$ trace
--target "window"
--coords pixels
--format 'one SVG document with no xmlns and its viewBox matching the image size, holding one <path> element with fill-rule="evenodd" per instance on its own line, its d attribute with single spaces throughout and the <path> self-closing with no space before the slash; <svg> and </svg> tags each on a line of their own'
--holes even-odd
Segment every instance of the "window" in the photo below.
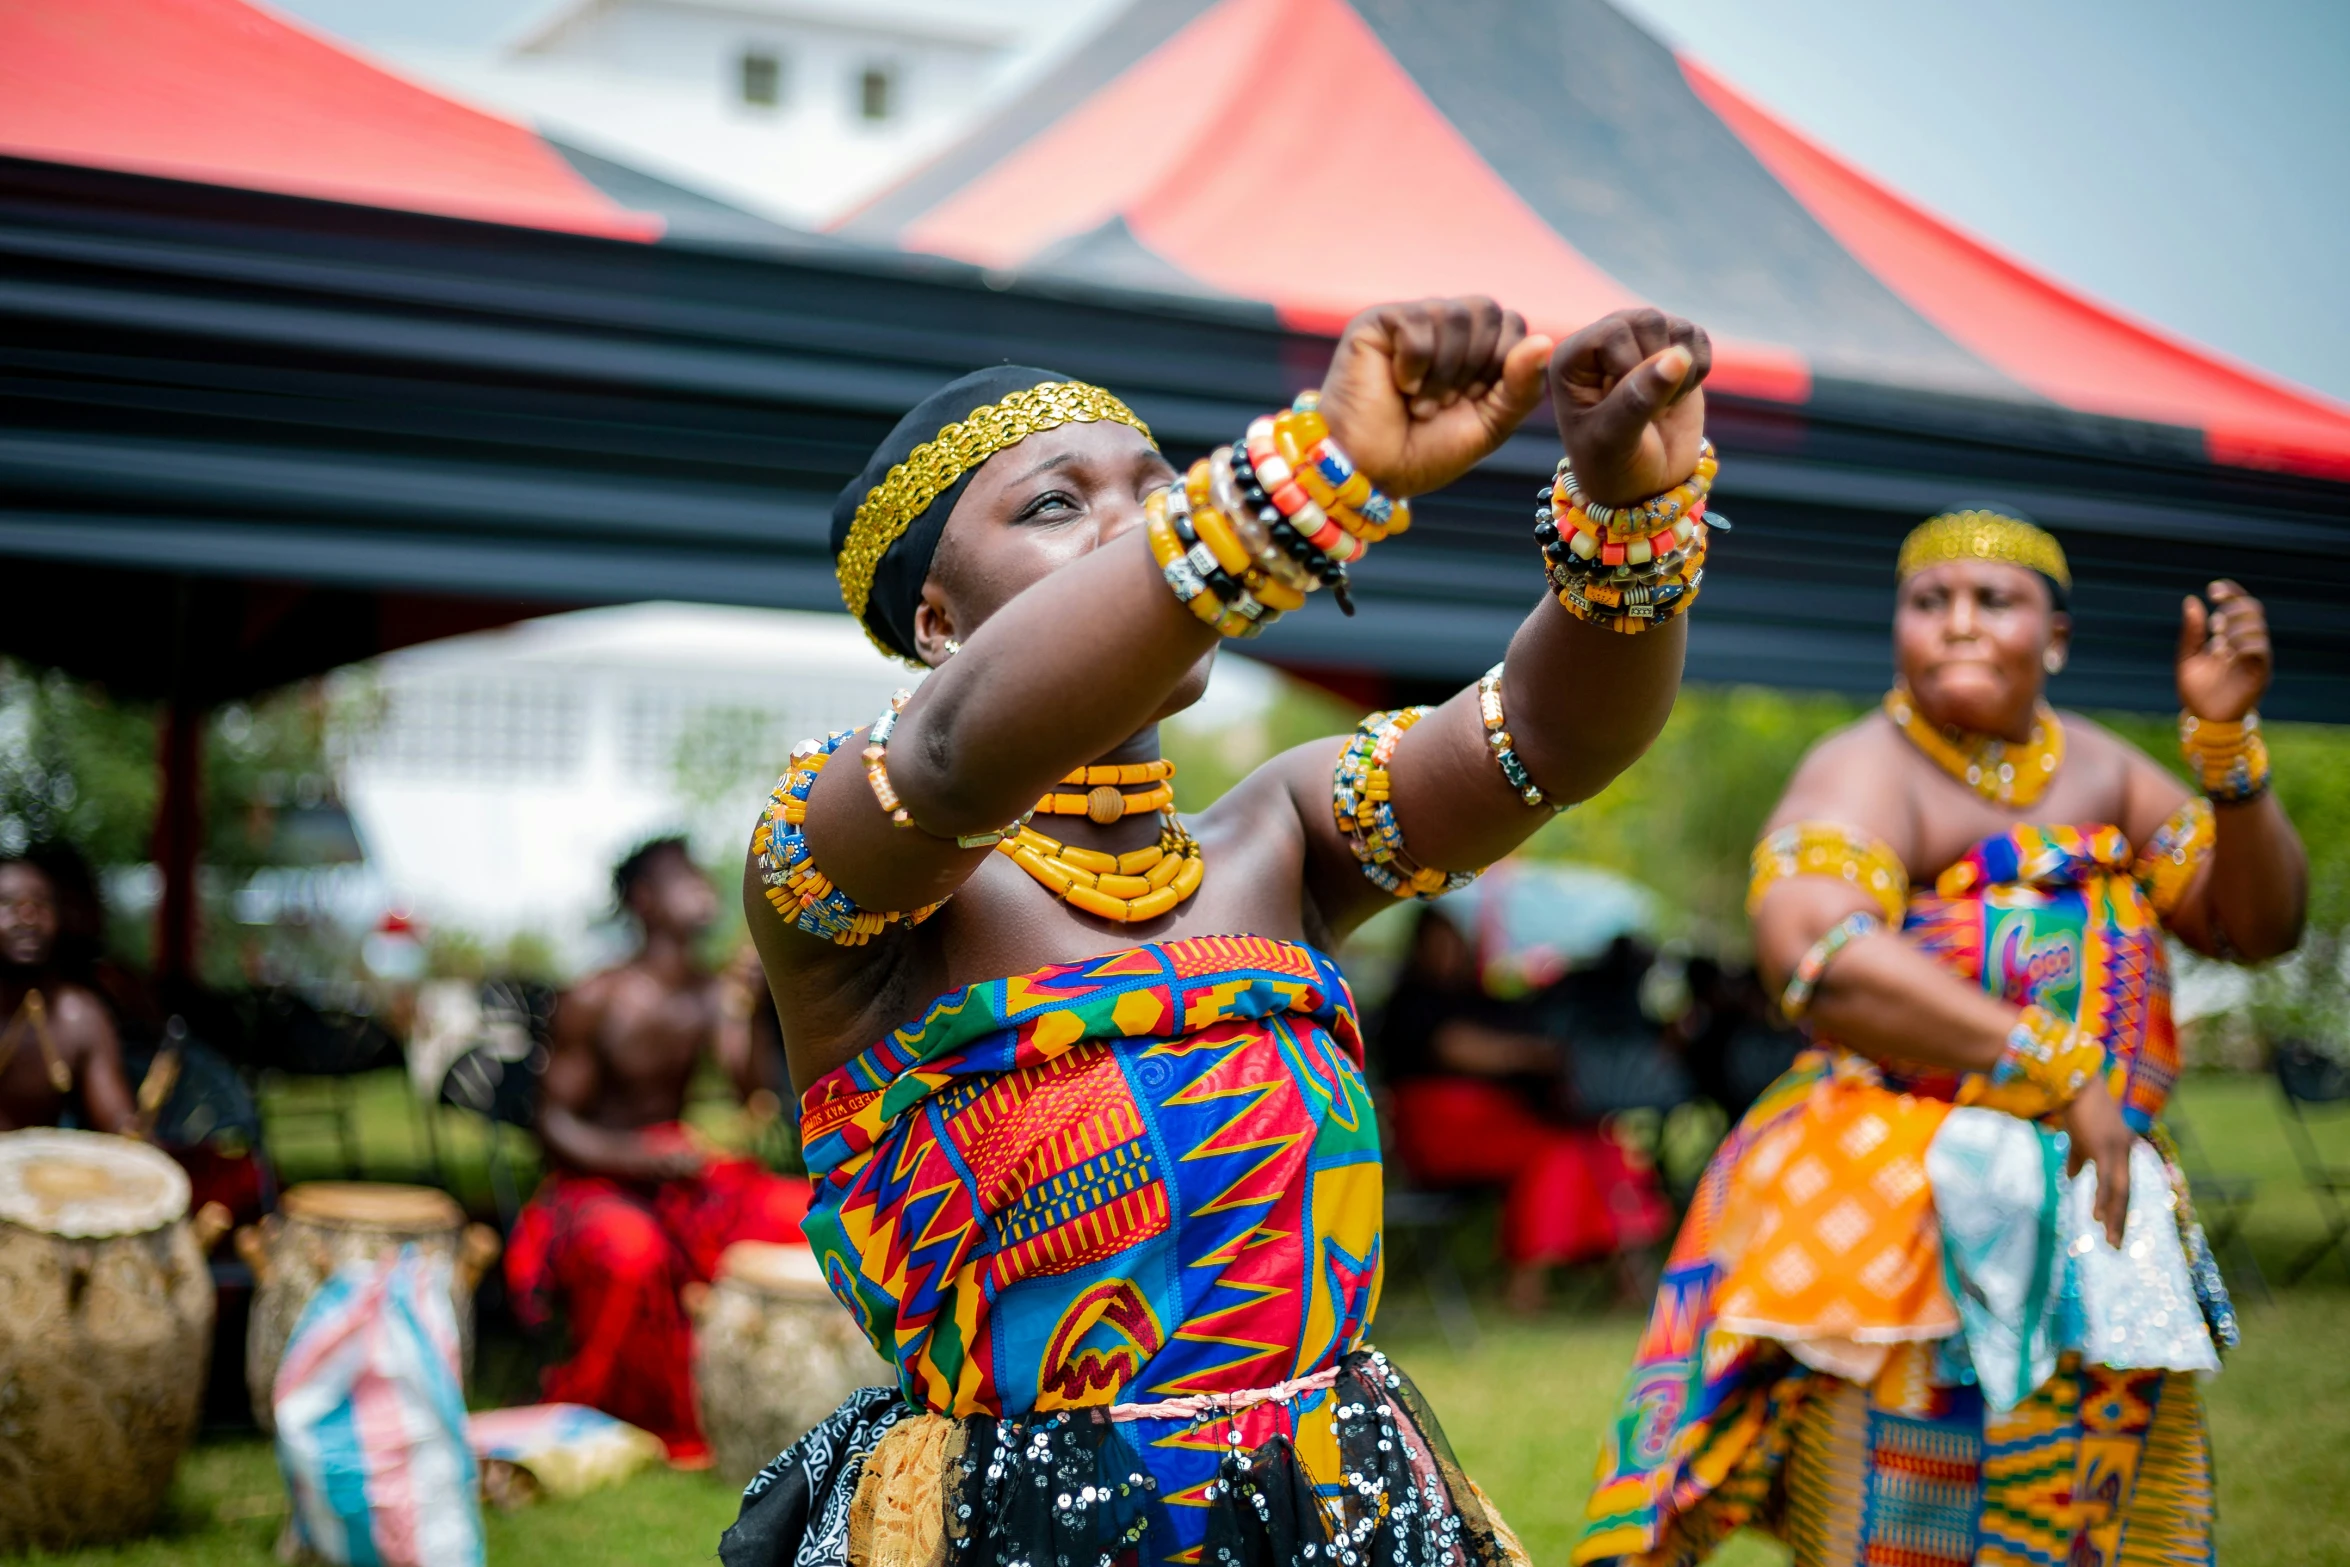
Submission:
<svg viewBox="0 0 2350 1567">
<path fill-rule="evenodd" d="M 869 121 L 881 121 L 890 118 L 894 110 L 894 73 L 889 67 L 876 65 L 865 68 L 860 79 L 859 105 L 862 118 Z"/>
<path fill-rule="evenodd" d="M 758 48 L 744 50 L 740 58 L 740 97 L 744 104 L 759 108 L 775 108 L 782 102 L 782 61 L 774 51 Z"/>
</svg>

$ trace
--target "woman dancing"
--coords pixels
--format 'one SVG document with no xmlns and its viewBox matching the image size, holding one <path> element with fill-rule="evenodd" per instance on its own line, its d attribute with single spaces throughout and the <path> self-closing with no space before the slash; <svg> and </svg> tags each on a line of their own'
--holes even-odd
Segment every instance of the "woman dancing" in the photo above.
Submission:
<svg viewBox="0 0 2350 1567">
<path fill-rule="evenodd" d="M 1880 712 L 1823 741 L 1794 776 L 1757 850 L 1751 899 L 1758 958 L 1816 1043 L 1752 1108 L 1715 1157 L 1679 1236 L 1602 1463 L 1577 1562 L 1694 1563 L 1746 1524 L 1779 1533 L 1803 1563 L 2209 1563 L 2213 1550 L 2209 1440 L 2192 1373 L 2215 1371 L 2235 1320 L 2156 1122 L 2179 1069 L 2163 943 L 2165 929 L 2199 951 L 2257 961 L 2291 949 L 2304 917 L 2307 863 L 2274 794 L 2254 708 L 2271 675 L 2262 608 L 2230 581 L 2184 603 L 2177 662 L 2182 744 L 2199 796 L 2107 730 L 2042 699 L 2069 652 L 2069 568 L 2055 539 L 2019 517 L 1967 510 L 1928 520 L 1902 547 L 1893 643 L 1899 679 Z"/>
<path fill-rule="evenodd" d="M 839 500 L 833 540 L 845 600 L 883 647 L 935 671 L 866 730 L 800 746 L 754 839 L 745 898 L 782 1018 L 816 1200 L 805 1227 L 834 1289 L 899 1375 L 851 1401 L 755 1481 L 721 1551 L 728 1562 L 1028 1562 L 1499 1563 L 1521 1557 L 1401 1375 L 1365 1343 L 1382 1269 L 1380 1153 L 1347 983 L 1324 951 L 1394 897 L 1437 894 L 1512 849 L 1561 806 L 1597 792 L 1650 744 L 1673 703 L 1705 551 L 1704 334 L 1654 311 L 1612 316 L 1556 347 L 1485 299 L 1380 307 L 1349 324 L 1322 387 L 1180 473 L 1114 395 L 1040 370 L 997 368 L 959 379 L 910 412 Z M 1546 363 L 1567 462 L 1537 520 L 1551 589 L 1487 679 L 1437 708 L 1373 714 L 1356 734 L 1275 757 L 1193 821 L 1177 818 L 1155 725 L 1200 696 L 1218 643 L 1292 608 L 1409 520 L 1408 497 L 1446 484 L 1496 448 L 1542 397 Z"/>
</svg>

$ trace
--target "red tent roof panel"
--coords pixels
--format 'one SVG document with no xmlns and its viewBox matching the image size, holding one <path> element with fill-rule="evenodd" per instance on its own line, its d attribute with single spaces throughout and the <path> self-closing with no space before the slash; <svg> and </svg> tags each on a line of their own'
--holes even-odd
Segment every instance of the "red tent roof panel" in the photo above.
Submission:
<svg viewBox="0 0 2350 1567">
<path fill-rule="evenodd" d="M 2311 468 L 2350 477 L 2350 410 L 2330 405 L 2320 395 L 2282 385 L 2132 321 L 2057 284 L 1926 212 L 1799 135 L 1697 63 L 1684 58 L 1681 65 L 1694 90 L 1822 224 L 1890 288 L 1954 339 L 2036 391 L 2072 409 L 2204 429 L 2214 459 L 2246 465 Z"/>
<path fill-rule="evenodd" d="M 1343 0 L 1224 0 L 902 232 L 902 244 L 1002 268 L 1027 263 L 1056 243 L 1121 216 L 1139 241 L 1185 273 L 1231 295 L 1271 302 L 1292 326 L 1333 332 L 1365 304 L 1385 299 L 1482 293 L 1504 300 L 1545 330 L 1566 330 L 1641 299 L 1552 231 L 1465 140 Z M 1792 349 L 1719 343 L 1715 385 L 1795 401 L 1808 394 L 1809 369 Z M 1405 214 L 1394 213 L 1399 188 L 1413 197 Z"/>
<path fill-rule="evenodd" d="M 1054 248 L 1120 219 L 1134 239 L 1183 275 L 1235 296 L 1271 303 L 1292 325 L 1327 330 L 1375 300 L 1441 294 L 1490 293 L 1554 332 L 1641 299 L 1643 288 L 1593 261 L 1569 236 L 1579 221 L 1606 221 L 1550 190 L 1547 219 L 1494 165 L 1525 168 L 1523 136 L 1485 152 L 1425 92 L 1409 66 L 1452 66 L 1414 52 L 1448 47 L 1443 29 L 1404 29 L 1401 58 L 1348 0 L 1220 0 L 1139 55 L 1104 61 L 1095 77 L 1049 82 L 1031 103 L 847 220 L 851 231 L 999 267 L 1054 264 Z M 2200 429 L 2215 460 L 2350 477 L 2350 410 L 2121 317 L 1952 228 L 1804 138 L 1685 58 L 1678 71 L 1696 97 L 1671 112 L 1713 115 L 1803 215 L 1908 313 L 2003 385 L 2082 411 Z M 1747 341 L 1718 341 L 1715 386 L 1797 402 L 1809 397 L 1810 376 L 1801 310 L 1747 311 Z M 1764 216 L 1754 231 L 1687 237 L 1731 248 L 1735 266 L 1804 268 L 1806 255 Z M 1555 18 L 1586 48 L 1657 47 L 1643 36 L 1563 4 Z M 1604 133 L 1547 157 L 1601 162 L 1594 174 L 1654 179 L 1653 159 L 1628 161 Z M 1916 356 L 1895 351 L 1842 372 L 1910 385 Z M 1777 322 L 1790 341 L 1754 342 Z"/>
<path fill-rule="evenodd" d="M 637 240 L 657 238 L 661 219 L 624 208 L 591 185 L 530 129 L 451 101 L 354 56 L 268 12 L 235 0 L 7 0 L 0 4 L 0 151 L 27 157 L 517 225 Z"/>
</svg>

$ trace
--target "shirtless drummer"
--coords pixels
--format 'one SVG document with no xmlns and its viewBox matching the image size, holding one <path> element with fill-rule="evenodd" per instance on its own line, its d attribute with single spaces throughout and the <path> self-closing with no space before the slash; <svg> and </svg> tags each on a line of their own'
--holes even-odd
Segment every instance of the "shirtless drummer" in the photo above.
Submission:
<svg viewBox="0 0 2350 1567">
<path fill-rule="evenodd" d="M 60 976 L 53 967 L 60 925 L 57 887 L 49 874 L 30 858 L 0 855 L 0 1131 L 59 1125 L 70 1115 L 83 1128 L 136 1135 L 137 1110 L 125 1078 L 117 1035 L 106 1006 L 93 992 Z"/>
<path fill-rule="evenodd" d="M 712 974 L 696 952 L 717 913 L 715 893 L 679 838 L 662 838 L 638 847 L 614 869 L 614 894 L 642 933 L 637 951 L 622 964 L 586 977 L 562 997 L 554 1016 L 549 1062 L 541 1088 L 539 1131 L 552 1169 L 519 1218 L 507 1251 L 507 1273 L 519 1313 L 530 1326 L 546 1326 L 559 1305 L 568 1321 L 571 1356 L 544 1374 L 547 1397 L 596 1407 L 660 1436 L 674 1466 L 701 1467 L 710 1462 L 691 1380 L 691 1331 L 680 1297 L 686 1284 L 709 1281 L 724 1247 L 738 1241 L 797 1242 L 809 1197 L 807 1183 L 773 1175 L 748 1160 L 713 1156 L 690 1140 L 681 1121 L 689 1085 L 705 1050 L 713 1052 L 741 1095 L 755 1090 L 749 1020 L 756 993 L 740 976 Z"/>
</svg>

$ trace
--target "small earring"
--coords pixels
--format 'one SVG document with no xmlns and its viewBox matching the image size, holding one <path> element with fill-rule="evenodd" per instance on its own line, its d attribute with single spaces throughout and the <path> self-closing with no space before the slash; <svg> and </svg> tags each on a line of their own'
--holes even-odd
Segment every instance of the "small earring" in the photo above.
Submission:
<svg viewBox="0 0 2350 1567">
<path fill-rule="evenodd" d="M 2043 666 L 2047 673 L 2052 676 L 2061 672 L 2066 662 L 2064 654 L 2058 649 L 2052 647 L 2045 650 L 2042 657 Z"/>
<path fill-rule="evenodd" d="M 952 657 L 961 651 L 962 645 L 958 640 L 950 637 L 946 639 L 943 645 L 946 656 Z"/>
</svg>

